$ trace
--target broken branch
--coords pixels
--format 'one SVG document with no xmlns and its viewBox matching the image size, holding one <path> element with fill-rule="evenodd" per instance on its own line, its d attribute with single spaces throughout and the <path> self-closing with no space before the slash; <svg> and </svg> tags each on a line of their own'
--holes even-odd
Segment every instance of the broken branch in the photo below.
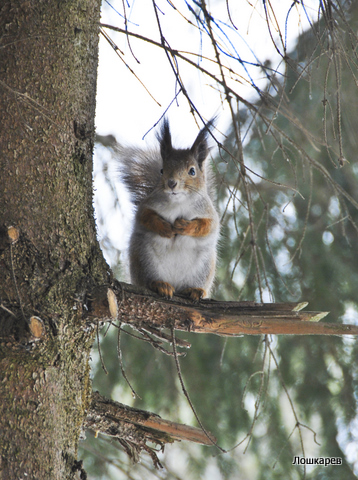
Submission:
<svg viewBox="0 0 358 480">
<path fill-rule="evenodd" d="M 352 325 L 320 322 L 329 312 L 317 312 L 301 311 L 307 303 L 276 303 L 234 302 L 223 302 L 212 300 L 203 300 L 198 303 L 194 303 L 187 299 L 175 296 L 173 300 L 167 300 L 146 289 L 123 283 L 116 282 L 111 286 L 117 302 L 118 314 L 120 321 L 141 329 L 147 325 L 160 329 L 164 328 L 201 333 L 211 333 L 222 336 L 257 335 L 273 334 L 300 335 L 358 335 L 358 326 Z M 103 288 L 96 291 L 89 305 L 89 315 L 101 321 L 113 321 L 109 308 L 107 297 L 107 289 Z"/>
</svg>

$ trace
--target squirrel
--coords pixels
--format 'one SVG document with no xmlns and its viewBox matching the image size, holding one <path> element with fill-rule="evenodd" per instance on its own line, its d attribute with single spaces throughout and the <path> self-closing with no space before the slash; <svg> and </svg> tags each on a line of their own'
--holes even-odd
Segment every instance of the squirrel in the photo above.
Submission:
<svg viewBox="0 0 358 480">
<path fill-rule="evenodd" d="M 119 163 L 120 177 L 130 192 L 132 201 L 136 208 L 135 213 L 134 225 L 129 244 L 129 259 L 130 275 L 132 284 L 146 287 L 167 298 L 172 298 L 175 291 L 197 301 L 209 295 L 214 281 L 219 233 L 219 217 L 214 205 L 215 191 L 212 173 L 206 167 L 206 159 L 209 153 L 207 137 L 215 119 L 210 120 L 199 133 L 191 148 L 187 149 L 179 149 L 173 148 L 168 120 L 165 118 L 157 135 L 160 148 L 147 151 L 135 148 L 127 148 L 117 144 L 116 151 Z"/>
</svg>

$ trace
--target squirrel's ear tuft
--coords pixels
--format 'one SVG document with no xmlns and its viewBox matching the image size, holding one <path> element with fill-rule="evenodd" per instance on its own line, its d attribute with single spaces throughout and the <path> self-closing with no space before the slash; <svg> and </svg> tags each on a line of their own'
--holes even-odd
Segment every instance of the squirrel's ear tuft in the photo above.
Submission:
<svg viewBox="0 0 358 480">
<path fill-rule="evenodd" d="M 201 129 L 192 147 L 191 148 L 191 152 L 195 157 L 198 163 L 200 168 L 208 155 L 210 150 L 207 139 L 209 133 L 214 124 L 216 117 L 214 117 Z"/>
<path fill-rule="evenodd" d="M 157 136 L 158 141 L 159 139 L 160 146 L 160 150 L 163 161 L 169 156 L 172 150 L 172 146 L 170 129 L 168 119 L 164 117 L 163 122 L 160 131 L 160 132 Z"/>
</svg>

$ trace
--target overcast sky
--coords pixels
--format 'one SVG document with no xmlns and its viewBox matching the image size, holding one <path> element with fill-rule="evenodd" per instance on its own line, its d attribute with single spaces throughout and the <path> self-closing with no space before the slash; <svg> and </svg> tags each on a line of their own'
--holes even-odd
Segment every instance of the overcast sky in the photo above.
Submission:
<svg viewBox="0 0 358 480">
<path fill-rule="evenodd" d="M 101 35 L 100 48 L 96 123 L 98 134 L 114 134 L 119 141 L 129 144 L 145 145 L 141 137 L 156 123 L 175 96 L 177 86 L 164 51 L 132 38 L 130 44 L 134 57 L 131 52 L 125 35 L 106 30 L 116 43 L 123 55 L 124 60 L 146 86 L 156 101 L 154 101 Z M 273 68 L 279 64 L 280 58 L 273 46 L 267 26 L 262 1 L 251 2 L 255 9 L 245 0 L 229 2 L 231 17 L 238 30 L 224 26 L 230 25 L 225 0 L 212 0 L 209 4 L 215 16 L 223 22 L 219 26 L 227 33 L 232 44 L 229 48 L 238 52 L 242 59 L 252 62 L 271 60 Z M 178 10 L 173 9 L 167 0 L 156 0 L 160 10 L 159 16 L 165 37 L 172 48 L 194 52 L 202 51 L 204 56 L 213 56 L 213 51 L 209 42 L 184 20 L 181 14 L 192 18 L 185 1 L 181 0 L 172 1 Z M 126 4 L 129 30 L 148 36 L 157 41 L 160 40 L 152 2 L 147 0 L 129 0 L 128 3 L 121 0 L 111 0 L 111 6 L 104 1 L 102 12 L 102 22 L 124 28 L 123 11 L 123 3 Z M 220 95 L 209 78 L 184 65 L 180 65 L 180 73 L 188 90 L 201 114 L 208 119 L 219 113 L 219 126 L 224 132 L 229 123 L 229 115 L 222 107 Z M 189 106 L 183 95 L 179 95 L 169 110 L 168 115 L 171 123 L 174 139 L 181 146 L 186 147 L 195 139 L 198 129 L 190 113 Z M 299 4 L 291 9 L 287 24 L 287 37 L 288 51 L 294 46 L 297 34 L 309 25 L 306 14 L 314 21 L 317 16 L 314 9 L 320 3 L 316 0 L 307 0 L 305 12 Z M 285 37 L 287 11 L 292 2 L 285 0 L 272 0 L 276 18 Z M 245 99 L 253 95 L 254 90 L 243 81 L 242 84 L 235 82 L 235 88 Z M 249 79 L 240 63 L 222 55 L 223 60 L 235 71 Z M 247 67 L 256 82 L 262 87 L 264 82 L 262 73 L 259 69 Z M 273 22 L 270 31 L 279 45 L 279 36 Z M 153 143 L 154 137 L 153 132 L 146 137 L 145 142 Z M 222 38 L 228 44 L 228 39 Z"/>
</svg>

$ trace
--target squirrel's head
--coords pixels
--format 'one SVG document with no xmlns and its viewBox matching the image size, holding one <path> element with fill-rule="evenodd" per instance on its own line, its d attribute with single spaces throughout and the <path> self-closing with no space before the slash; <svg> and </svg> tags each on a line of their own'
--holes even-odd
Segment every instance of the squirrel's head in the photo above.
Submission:
<svg viewBox="0 0 358 480">
<path fill-rule="evenodd" d="M 210 129 L 213 125 L 215 119 L 210 120 L 199 133 L 191 148 L 189 149 L 176 149 L 172 147 L 171 135 L 168 121 L 165 117 L 163 121 L 160 132 L 157 137 L 160 144 L 160 151 L 163 162 L 163 167 L 161 170 L 163 191 L 171 195 L 183 195 L 193 192 L 202 192 L 206 187 L 205 162 L 210 150 L 207 139 Z"/>
</svg>

